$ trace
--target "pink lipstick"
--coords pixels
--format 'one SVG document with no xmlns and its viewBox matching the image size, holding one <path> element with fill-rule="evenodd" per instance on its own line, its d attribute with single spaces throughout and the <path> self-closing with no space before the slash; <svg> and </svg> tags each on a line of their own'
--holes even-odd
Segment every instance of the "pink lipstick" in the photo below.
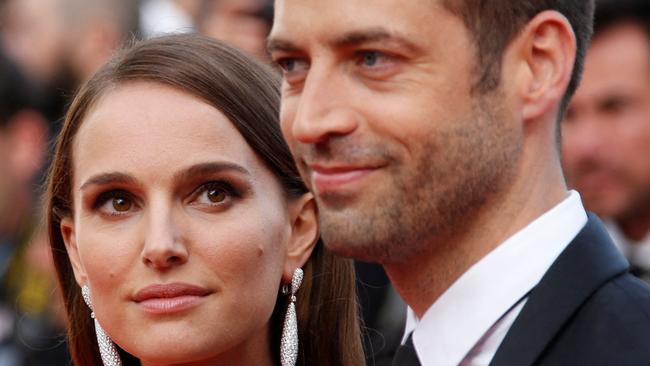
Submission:
<svg viewBox="0 0 650 366">
<path fill-rule="evenodd" d="M 172 283 L 170 284 L 159 284 L 148 286 L 138 291 L 131 299 L 140 306 L 144 311 L 154 314 L 169 314 L 193 308 L 203 302 L 206 297 L 213 292 L 203 287 L 181 283 Z"/>
</svg>

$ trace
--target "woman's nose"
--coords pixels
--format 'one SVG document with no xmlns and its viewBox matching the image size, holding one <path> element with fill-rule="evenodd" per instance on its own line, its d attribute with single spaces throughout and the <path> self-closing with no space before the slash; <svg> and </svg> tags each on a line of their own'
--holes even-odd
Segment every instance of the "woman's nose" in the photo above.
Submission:
<svg viewBox="0 0 650 366">
<path fill-rule="evenodd" d="M 180 234 L 177 223 L 171 210 L 158 210 L 149 215 L 142 253 L 142 261 L 147 266 L 157 270 L 166 270 L 186 263 L 189 257 L 189 251 Z"/>
</svg>

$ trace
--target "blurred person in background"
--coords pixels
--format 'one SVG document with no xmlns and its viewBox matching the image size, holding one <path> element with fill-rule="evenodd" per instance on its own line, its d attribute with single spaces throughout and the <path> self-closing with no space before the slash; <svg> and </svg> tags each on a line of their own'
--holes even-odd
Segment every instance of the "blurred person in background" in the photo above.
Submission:
<svg viewBox="0 0 650 366">
<path fill-rule="evenodd" d="M 48 270 L 51 259 L 39 255 L 47 252 L 47 246 L 37 244 L 44 241 L 38 241 L 37 184 L 36 180 L 46 158 L 48 129 L 47 120 L 34 107 L 32 93 L 26 79 L 22 77 L 16 65 L 0 50 L 0 366 L 61 365 L 67 361 L 67 352 L 63 340 L 62 324 L 57 323 L 57 318 L 51 311 L 55 302 L 52 298 L 54 284 L 52 274 Z"/>
<path fill-rule="evenodd" d="M 68 102 L 68 98 L 80 83 L 90 77 L 124 41 L 134 36 L 138 28 L 138 0 L 5 0 L 2 39 L 10 58 L 16 61 L 29 78 L 35 81 L 41 88 L 43 100 L 43 108 L 49 120 L 57 120 L 62 116 L 64 105 Z"/>
<path fill-rule="evenodd" d="M 267 60 L 266 45 L 266 38 L 271 28 L 273 15 L 273 0 L 203 0 L 201 13 L 197 20 L 198 31 L 206 35 L 221 40 L 249 53 L 262 60 Z"/>
<path fill-rule="evenodd" d="M 170 33 L 191 33 L 196 31 L 195 23 L 197 18 L 201 12 L 203 0 L 141 0 L 139 16 L 140 22 L 140 30 L 143 37 L 148 38 Z"/>
<path fill-rule="evenodd" d="M 571 102 L 563 126 L 563 161 L 568 180 L 581 194 L 588 209 L 609 220 L 608 229 L 614 240 L 631 263 L 631 272 L 650 282 L 650 3 L 646 0 L 610 0 L 597 3 L 594 38 L 587 54 L 583 80 Z"/>
</svg>

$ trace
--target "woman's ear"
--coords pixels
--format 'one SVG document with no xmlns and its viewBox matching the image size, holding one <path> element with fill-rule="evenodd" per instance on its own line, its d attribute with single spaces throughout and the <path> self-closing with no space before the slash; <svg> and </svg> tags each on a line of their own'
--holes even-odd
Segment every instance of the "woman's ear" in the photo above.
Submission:
<svg viewBox="0 0 650 366">
<path fill-rule="evenodd" d="M 319 238 L 318 225 L 318 214 L 314 198 L 311 193 L 307 193 L 289 203 L 289 212 L 291 223 L 291 231 L 287 248 L 287 255 L 283 272 L 283 283 L 289 283 L 296 268 L 302 267 L 308 260 Z"/>
<path fill-rule="evenodd" d="M 88 283 L 86 274 L 83 266 L 81 263 L 77 244 L 73 219 L 68 217 L 61 219 L 60 228 L 61 232 L 68 255 L 72 266 L 76 281 L 79 286 L 82 286 Z"/>
</svg>

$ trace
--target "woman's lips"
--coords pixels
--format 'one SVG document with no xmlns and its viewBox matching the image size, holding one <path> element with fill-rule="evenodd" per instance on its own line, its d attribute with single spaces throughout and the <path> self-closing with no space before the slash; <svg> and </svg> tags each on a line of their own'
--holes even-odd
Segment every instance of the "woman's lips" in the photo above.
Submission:
<svg viewBox="0 0 650 366">
<path fill-rule="evenodd" d="M 174 283 L 170 284 L 159 284 L 148 286 L 140 290 L 133 296 L 132 300 L 140 306 L 144 311 L 154 314 L 168 314 L 192 308 L 200 304 L 212 291 L 208 289 L 198 286 L 181 283 Z"/>
</svg>

